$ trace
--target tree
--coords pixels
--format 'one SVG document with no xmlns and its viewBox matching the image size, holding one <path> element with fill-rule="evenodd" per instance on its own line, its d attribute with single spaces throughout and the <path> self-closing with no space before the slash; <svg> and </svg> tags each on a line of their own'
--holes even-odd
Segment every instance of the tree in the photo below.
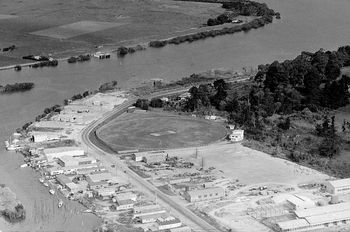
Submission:
<svg viewBox="0 0 350 232">
<path fill-rule="evenodd" d="M 135 106 L 142 109 L 143 110 L 148 110 L 149 106 L 149 101 L 146 99 L 138 99 L 134 105 Z"/>
<path fill-rule="evenodd" d="M 315 67 L 314 67 L 305 75 L 304 80 L 304 84 L 306 99 L 307 104 L 312 104 L 319 105 L 321 96 L 320 83 L 321 85 L 321 78 L 319 73 Z"/>
<path fill-rule="evenodd" d="M 154 108 L 162 108 L 163 106 L 163 101 L 159 98 L 155 98 L 151 99 L 151 100 L 149 105 Z"/>
</svg>

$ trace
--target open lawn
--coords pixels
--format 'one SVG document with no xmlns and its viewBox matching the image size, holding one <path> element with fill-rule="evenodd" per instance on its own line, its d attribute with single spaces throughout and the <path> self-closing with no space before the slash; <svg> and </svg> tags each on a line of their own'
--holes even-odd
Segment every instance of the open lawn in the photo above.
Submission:
<svg viewBox="0 0 350 232">
<path fill-rule="evenodd" d="M 128 150 L 133 149 L 148 150 L 152 150 L 183 147 L 191 147 L 203 145 L 225 138 L 226 130 L 222 124 L 217 123 L 207 120 L 178 115 L 162 112 L 153 112 L 137 113 L 138 111 L 134 113 L 125 114 L 122 116 L 117 118 L 101 128 L 97 130 L 97 136 L 115 150 Z"/>
<path fill-rule="evenodd" d="M 116 46 L 146 42 L 153 39 L 171 37 L 173 33 L 199 27 L 206 23 L 207 19 L 218 15 L 224 12 L 220 4 L 187 2 L 183 2 L 168 0 L 93 0 L 75 1 L 53 0 L 0 0 L 0 28 L 1 32 L 0 43 L 0 48 L 14 45 L 18 48 L 12 52 L 0 53 L 0 66 L 22 62 L 21 57 L 30 54 L 41 54 L 46 55 L 50 53 L 55 57 L 64 57 L 76 54 L 95 51 L 95 45 L 101 45 Z M 69 30 L 72 25 L 80 25 L 79 30 Z M 113 27 L 105 27 L 106 23 L 110 23 Z M 81 24 L 81 22 L 90 22 L 90 24 Z M 96 25 L 91 29 L 92 24 Z"/>
</svg>

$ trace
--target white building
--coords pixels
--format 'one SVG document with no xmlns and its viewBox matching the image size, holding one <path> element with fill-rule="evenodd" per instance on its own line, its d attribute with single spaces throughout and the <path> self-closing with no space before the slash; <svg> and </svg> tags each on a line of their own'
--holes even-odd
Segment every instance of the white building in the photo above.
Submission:
<svg viewBox="0 0 350 232">
<path fill-rule="evenodd" d="M 63 167 L 77 166 L 81 165 L 85 165 L 97 163 L 97 160 L 91 157 L 78 157 L 66 156 L 62 156 L 57 159 L 57 163 L 61 165 Z"/>
<path fill-rule="evenodd" d="M 56 159 L 65 156 L 69 156 L 76 157 L 83 156 L 85 155 L 85 151 L 81 148 L 77 147 L 59 147 L 55 148 L 50 148 L 44 149 L 44 153 L 48 161 L 53 161 L 53 159 Z"/>
<path fill-rule="evenodd" d="M 128 192 L 124 193 L 118 193 L 115 197 L 117 202 L 120 201 L 129 200 L 136 201 L 137 199 L 137 195 L 131 192 Z"/>
<path fill-rule="evenodd" d="M 59 140 L 61 137 L 62 136 L 58 133 L 50 133 L 44 132 L 46 133 L 40 132 L 33 132 L 32 135 L 33 140 L 35 143 L 51 141 L 55 140 Z"/>
<path fill-rule="evenodd" d="M 324 206 L 305 209 L 295 211 L 296 219 L 291 220 L 277 223 L 278 231 L 282 232 L 297 231 L 297 232 L 313 230 L 313 231 L 320 230 L 325 229 L 323 228 L 342 226 L 350 224 L 350 202 L 345 202 L 347 203 L 342 203 L 331 205 Z"/>
<path fill-rule="evenodd" d="M 229 136 L 229 140 L 234 142 L 238 142 L 243 140 L 244 138 L 244 130 L 233 130 L 231 134 Z"/>
<path fill-rule="evenodd" d="M 134 153 L 132 154 L 132 158 L 134 161 L 141 162 L 143 160 L 145 153 Z"/>
<path fill-rule="evenodd" d="M 315 202 L 308 198 L 307 197 L 295 194 L 294 194 L 287 198 L 287 202 L 292 206 L 293 210 L 294 210 L 306 209 L 316 207 Z"/>
<path fill-rule="evenodd" d="M 110 173 L 109 172 L 105 172 L 103 173 L 89 174 L 86 179 L 89 185 L 89 188 L 93 190 L 95 190 L 109 185 L 110 184 L 114 184 L 118 183 L 116 178 Z"/>
<path fill-rule="evenodd" d="M 223 188 L 217 187 L 215 188 L 209 188 L 186 191 L 184 195 L 185 199 L 189 201 L 190 202 L 194 202 L 210 200 L 219 199 L 225 196 L 225 192 Z"/>
<path fill-rule="evenodd" d="M 346 194 L 350 193 L 350 178 L 346 178 L 348 179 L 344 179 L 329 181 L 325 183 L 326 189 L 326 191 L 330 193 L 335 195 L 342 194 Z"/>
<path fill-rule="evenodd" d="M 144 206 L 140 206 L 134 207 L 134 214 L 133 216 L 134 218 L 139 217 L 139 218 L 145 216 L 153 215 L 157 214 L 159 214 L 157 215 L 166 213 L 166 210 L 161 207 L 162 206 L 156 205 L 148 205 Z"/>
<path fill-rule="evenodd" d="M 182 222 L 177 218 L 170 216 L 162 216 L 157 219 L 158 226 L 158 230 L 163 230 L 175 228 L 182 226 Z"/>
<path fill-rule="evenodd" d="M 125 210 L 132 209 L 134 205 L 134 201 L 130 200 L 124 200 L 122 201 L 118 201 L 116 207 L 117 210 Z"/>
<path fill-rule="evenodd" d="M 148 164 L 160 163 L 166 161 L 167 154 L 164 152 L 156 152 L 152 153 L 148 153 L 144 155 L 143 160 L 145 162 Z"/>
</svg>

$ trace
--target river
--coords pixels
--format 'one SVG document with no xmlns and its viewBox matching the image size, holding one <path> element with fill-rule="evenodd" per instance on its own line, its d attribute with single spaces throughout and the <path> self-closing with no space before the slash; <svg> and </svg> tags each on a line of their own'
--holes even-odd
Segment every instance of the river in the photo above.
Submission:
<svg viewBox="0 0 350 232">
<path fill-rule="evenodd" d="M 281 60 L 293 58 L 303 50 L 315 51 L 321 48 L 333 50 L 340 46 L 350 44 L 350 0 L 266 0 L 267 5 L 281 13 L 282 19 L 259 29 L 248 32 L 218 37 L 192 43 L 187 43 L 177 46 L 173 45 L 158 49 L 149 49 L 121 58 L 114 56 L 108 60 L 94 60 L 90 62 L 75 64 L 60 63 L 58 67 L 52 68 L 33 69 L 25 68 L 19 73 L 12 70 L 0 71 L 0 84 L 28 81 L 35 83 L 35 88 L 28 92 L 0 96 L 0 141 L 5 141 L 15 128 L 19 127 L 29 120 L 33 120 L 46 107 L 62 103 L 63 99 L 67 98 L 76 93 L 91 89 L 96 89 L 100 84 L 116 79 L 121 87 L 129 87 L 152 78 L 162 78 L 166 80 L 175 80 L 193 73 L 200 72 L 214 68 L 224 68 L 239 69 L 243 67 L 255 67 L 259 64 L 269 63 L 275 60 Z M 11 153 L 0 150 L 0 182 L 9 186 L 23 203 L 28 213 L 27 220 L 20 224 L 12 226 L 0 220 L 0 230 L 7 231 L 89 231 L 99 222 L 95 216 L 77 215 L 73 212 L 81 207 L 75 203 L 70 204 L 69 209 L 57 210 L 55 202 L 44 187 L 39 184 L 36 174 L 30 169 L 18 169 L 23 159 L 19 154 Z"/>
</svg>

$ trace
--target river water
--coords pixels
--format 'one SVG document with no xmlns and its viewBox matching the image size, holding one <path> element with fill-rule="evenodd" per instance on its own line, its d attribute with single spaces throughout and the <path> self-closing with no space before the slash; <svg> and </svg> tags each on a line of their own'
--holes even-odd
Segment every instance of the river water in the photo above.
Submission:
<svg viewBox="0 0 350 232">
<path fill-rule="evenodd" d="M 114 56 L 108 60 L 99 60 L 78 64 L 69 64 L 62 62 L 55 68 L 30 69 L 25 67 L 20 73 L 10 70 L 0 71 L 0 84 L 11 83 L 22 81 L 34 82 L 36 86 L 33 91 L 0 96 L 0 141 L 5 141 L 15 128 L 19 127 L 29 120 L 33 120 L 44 108 L 56 104 L 61 104 L 64 99 L 69 97 L 76 93 L 91 89 L 96 89 L 100 84 L 116 79 L 121 87 L 129 87 L 152 78 L 162 78 L 166 80 L 174 80 L 194 73 L 216 68 L 221 68 L 239 69 L 243 67 L 255 67 L 259 64 L 269 63 L 275 60 L 291 59 L 304 50 L 315 51 L 321 48 L 333 50 L 340 46 L 350 44 L 350 0 L 266 0 L 267 5 L 281 13 L 282 19 L 257 30 L 253 30 L 247 33 L 241 33 L 213 38 L 189 44 L 168 46 L 161 49 L 149 49 L 121 58 Z M 58 211 L 56 206 L 57 200 L 50 196 L 45 188 L 38 183 L 36 174 L 30 169 L 18 169 L 23 159 L 19 154 L 11 153 L 0 150 L 0 182 L 9 186 L 23 203 L 28 213 L 27 220 L 20 224 L 12 226 L 0 220 L 0 230 L 7 231 L 90 231 L 99 222 L 95 216 L 79 215 L 74 213 L 82 207 L 74 203 L 70 204 L 69 208 Z"/>
</svg>

